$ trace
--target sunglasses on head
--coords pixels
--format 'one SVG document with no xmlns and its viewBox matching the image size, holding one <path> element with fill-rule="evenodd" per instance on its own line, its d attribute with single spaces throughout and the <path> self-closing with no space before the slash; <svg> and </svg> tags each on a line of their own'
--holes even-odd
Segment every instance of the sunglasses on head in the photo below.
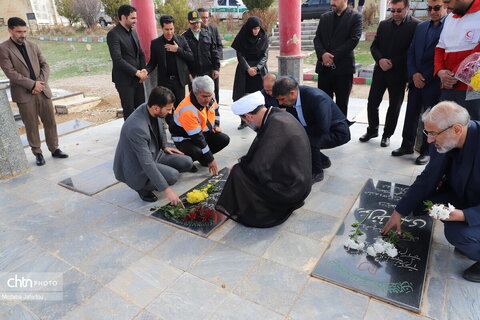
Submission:
<svg viewBox="0 0 480 320">
<path fill-rule="evenodd" d="M 439 11 L 442 7 L 441 5 L 437 5 L 435 6 L 429 6 L 427 7 L 427 11 L 429 11 L 429 12 L 433 10 L 434 11 Z"/>
<path fill-rule="evenodd" d="M 396 9 L 396 10 L 392 8 L 390 8 L 391 13 L 400 13 L 406 8 Z"/>
</svg>

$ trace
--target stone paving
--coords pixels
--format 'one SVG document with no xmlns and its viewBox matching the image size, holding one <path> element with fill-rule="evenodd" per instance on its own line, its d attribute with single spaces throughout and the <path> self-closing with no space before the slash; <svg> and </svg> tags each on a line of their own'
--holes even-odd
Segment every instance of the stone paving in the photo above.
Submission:
<svg viewBox="0 0 480 320">
<path fill-rule="evenodd" d="M 365 132 L 366 124 L 357 123 L 351 127 L 352 139 L 347 145 L 324 152 L 332 158 L 332 167 L 326 170 L 325 181 L 315 184 L 304 206 L 293 214 L 283 225 L 269 229 L 249 229 L 229 220 L 207 238 L 198 237 L 149 217 L 152 204 L 144 202 L 122 182 L 92 196 L 77 193 L 57 185 L 59 181 L 112 160 L 123 120 L 122 119 L 60 137 L 61 148 L 70 154 L 70 158 L 63 160 L 53 159 L 46 153 L 46 165 L 37 168 L 29 148 L 25 149 L 30 167 L 29 173 L 0 182 L 0 272 L 60 272 L 63 277 L 63 301 L 0 301 L 0 319 L 161 319 L 165 320 L 220 319 L 369 319 L 480 319 L 480 286 L 463 280 L 460 273 L 473 262 L 457 255 L 443 237 L 442 224 L 436 223 L 421 314 L 415 314 L 310 276 L 312 270 L 327 247 L 368 177 L 409 185 L 424 167 L 413 165 L 415 155 L 396 158 L 390 156 L 390 152 L 401 144 L 401 119 L 390 148 L 380 148 L 378 138 L 365 144 L 359 143 L 358 137 Z M 222 129 L 231 136 L 231 144 L 216 156 L 219 167 L 230 166 L 246 152 L 254 136 L 251 130 L 236 130 L 239 121 L 226 106 L 221 106 Z M 209 176 L 207 169 L 201 168 L 198 173 L 185 173 L 173 188 L 179 195 Z M 355 102 L 350 109 L 351 114 L 359 113 L 367 105 L 364 100 Z M 166 199 L 159 193 L 160 204 L 166 204 Z"/>
</svg>

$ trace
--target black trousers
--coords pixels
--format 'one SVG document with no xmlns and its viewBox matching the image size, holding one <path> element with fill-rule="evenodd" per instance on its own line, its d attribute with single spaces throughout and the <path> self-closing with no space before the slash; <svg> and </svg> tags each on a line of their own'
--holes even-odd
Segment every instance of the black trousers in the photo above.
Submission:
<svg viewBox="0 0 480 320">
<path fill-rule="evenodd" d="M 144 84 L 136 82 L 134 85 L 115 85 L 120 97 L 124 120 L 126 120 L 131 113 L 140 105 L 146 101 L 145 96 L 144 88 Z"/>
<path fill-rule="evenodd" d="M 175 96 L 175 100 L 174 107 L 176 108 L 179 104 L 185 97 L 185 86 L 183 86 L 180 82 L 179 78 L 176 76 L 165 80 L 158 80 L 158 85 L 161 86 L 165 87 L 169 89 L 173 92 Z"/>
<path fill-rule="evenodd" d="M 308 135 L 311 147 L 312 161 L 312 174 L 323 172 L 322 164 L 329 158 L 320 151 L 322 149 L 330 149 L 344 144 L 348 142 L 351 138 L 349 127 L 345 120 L 332 126 L 329 133 L 319 136 Z"/>
<path fill-rule="evenodd" d="M 386 89 L 388 90 L 389 96 L 389 105 L 387 113 L 383 135 L 383 137 L 390 137 L 393 135 L 396 128 L 401 107 L 404 97 L 407 80 L 403 74 L 399 74 L 390 70 L 385 72 L 378 67 L 375 67 L 372 80 L 372 84 L 369 92 L 367 108 L 369 125 L 368 130 L 370 132 L 378 132 L 379 122 L 379 107 Z"/>
<path fill-rule="evenodd" d="M 440 98 L 440 82 L 435 80 L 428 83 L 423 89 L 416 88 L 413 84 L 409 84 L 408 100 L 402 135 L 403 138 L 401 147 L 409 150 L 413 150 L 417 133 L 417 129 L 419 122 L 420 114 L 428 108 L 437 104 Z M 428 149 L 427 136 L 423 135 L 422 144 L 420 154 L 424 155 L 428 155 Z"/>
<path fill-rule="evenodd" d="M 331 71 L 327 71 L 318 75 L 318 88 L 323 91 L 333 99 L 335 95 L 335 101 L 338 106 L 344 115 L 347 117 L 348 103 L 353 83 L 353 75 L 334 75 Z"/>
<path fill-rule="evenodd" d="M 198 161 L 201 165 L 206 166 L 208 165 L 208 161 L 205 158 L 205 156 L 200 147 L 196 145 L 190 140 L 187 139 L 180 142 L 175 142 L 176 147 L 186 155 L 190 156 L 193 161 Z M 203 134 L 211 153 L 214 154 L 220 151 L 224 148 L 229 144 L 230 140 L 229 136 L 221 132 L 219 133 L 212 133 L 208 132 Z"/>
</svg>

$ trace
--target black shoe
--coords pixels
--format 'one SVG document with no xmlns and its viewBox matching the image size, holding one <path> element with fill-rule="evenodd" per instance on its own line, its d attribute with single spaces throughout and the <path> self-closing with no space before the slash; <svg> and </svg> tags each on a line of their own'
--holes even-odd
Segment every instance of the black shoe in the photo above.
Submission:
<svg viewBox="0 0 480 320">
<path fill-rule="evenodd" d="M 466 280 L 474 282 L 480 282 L 480 262 L 477 262 L 471 266 L 464 271 L 463 276 Z"/>
<path fill-rule="evenodd" d="M 331 161 L 329 157 L 328 156 L 324 156 L 323 158 L 322 156 L 322 169 L 326 169 L 330 167 L 331 165 Z"/>
<path fill-rule="evenodd" d="M 190 173 L 194 173 L 198 172 L 198 168 L 194 165 L 192 165 L 191 169 L 189 171 Z"/>
<path fill-rule="evenodd" d="M 45 164 L 45 161 L 43 155 L 41 153 L 37 153 L 36 155 L 35 153 L 36 160 L 36 164 L 37 166 L 41 166 Z"/>
<path fill-rule="evenodd" d="M 324 178 L 324 173 L 323 171 L 318 173 L 313 173 L 312 176 L 312 185 L 317 182 L 319 182 L 323 180 Z"/>
<path fill-rule="evenodd" d="M 418 165 L 424 165 L 428 163 L 430 159 L 430 156 L 428 155 L 420 155 L 420 156 L 416 158 L 415 163 Z"/>
<path fill-rule="evenodd" d="M 456 247 L 454 249 L 454 253 L 455 253 L 459 255 L 464 256 L 466 257 L 465 253 Z"/>
<path fill-rule="evenodd" d="M 411 154 L 413 154 L 414 151 L 410 149 L 407 149 L 403 147 L 399 147 L 401 148 L 396 149 L 391 152 L 391 155 L 395 157 Z"/>
<path fill-rule="evenodd" d="M 59 149 L 57 149 L 52 153 L 52 157 L 59 158 L 68 158 L 68 154 L 65 153 Z"/>
<path fill-rule="evenodd" d="M 241 130 L 247 127 L 247 124 L 243 122 L 236 128 L 239 130 Z"/>
<path fill-rule="evenodd" d="M 366 142 L 373 138 L 378 137 L 378 133 L 374 133 L 370 132 L 367 129 L 367 132 L 358 139 L 362 142 Z"/>
<path fill-rule="evenodd" d="M 382 137 L 381 142 L 381 147 L 388 147 L 390 144 L 390 138 L 388 137 Z"/>
<path fill-rule="evenodd" d="M 142 190 L 138 190 L 140 191 L 137 191 L 140 197 L 143 201 L 152 202 L 156 202 L 158 199 L 156 195 L 151 191 Z"/>
</svg>

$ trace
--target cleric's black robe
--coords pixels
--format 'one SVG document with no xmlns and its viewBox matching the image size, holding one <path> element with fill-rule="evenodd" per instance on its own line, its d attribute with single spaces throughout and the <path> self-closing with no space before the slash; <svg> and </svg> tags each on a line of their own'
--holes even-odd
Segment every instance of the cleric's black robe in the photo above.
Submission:
<svg viewBox="0 0 480 320">
<path fill-rule="evenodd" d="M 216 207 L 218 211 L 223 213 L 237 222 L 250 227 L 271 227 L 283 223 L 291 214 L 294 210 L 302 206 L 311 189 L 312 168 L 311 163 L 310 144 L 304 128 L 293 116 L 286 112 L 277 108 L 270 108 L 263 120 L 263 125 L 260 129 L 247 154 L 232 169 Z"/>
</svg>

